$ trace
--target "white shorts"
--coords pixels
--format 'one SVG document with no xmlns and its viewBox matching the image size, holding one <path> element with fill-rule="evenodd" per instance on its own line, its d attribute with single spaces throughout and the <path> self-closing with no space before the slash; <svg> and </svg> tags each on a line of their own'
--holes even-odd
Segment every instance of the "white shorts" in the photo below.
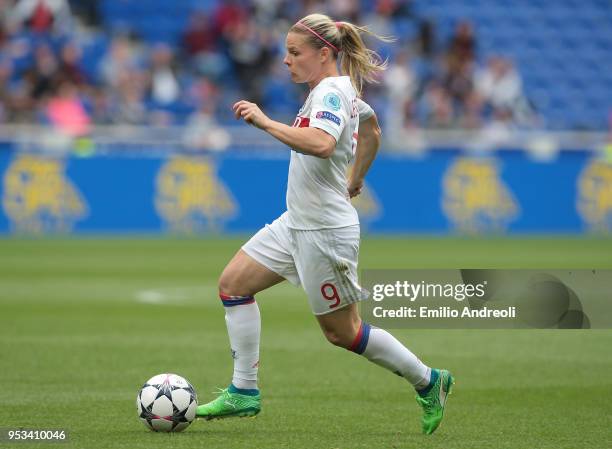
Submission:
<svg viewBox="0 0 612 449">
<path fill-rule="evenodd" d="M 267 224 L 250 239 L 242 248 L 251 257 L 272 271 L 283 277 L 296 286 L 301 285 L 307 294 L 314 315 L 322 315 L 367 298 L 367 294 L 358 284 L 357 266 L 360 238 L 360 230 L 358 225 L 332 229 L 312 230 L 298 230 L 287 227 L 287 211 L 271 224 Z"/>
</svg>

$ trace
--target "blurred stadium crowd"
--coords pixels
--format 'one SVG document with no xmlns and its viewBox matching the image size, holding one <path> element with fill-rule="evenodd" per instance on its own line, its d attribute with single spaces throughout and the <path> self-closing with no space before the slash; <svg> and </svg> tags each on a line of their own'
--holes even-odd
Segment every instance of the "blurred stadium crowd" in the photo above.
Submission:
<svg viewBox="0 0 612 449">
<path fill-rule="evenodd" d="M 329 1 L 247 0 L 212 1 L 168 0 L 0 0 L 0 123 L 52 123 L 73 136 L 86 135 L 94 124 L 126 124 L 159 126 L 184 125 L 206 129 L 232 120 L 230 104 L 243 97 L 259 103 L 263 109 L 278 119 L 291 121 L 303 100 L 304 86 L 292 85 L 282 63 L 286 31 L 295 20 L 312 12 L 324 12 L 339 20 L 367 25 L 378 34 L 396 36 L 397 42 L 389 44 L 368 43 L 390 62 L 389 69 L 377 85 L 370 86 L 363 96 L 377 110 L 386 129 L 467 129 L 531 127 L 548 126 L 545 112 L 525 94 L 523 79 L 511 56 L 488 45 L 483 53 L 477 27 L 468 11 L 458 10 L 452 21 L 444 20 L 420 1 L 402 0 L 333 0 Z M 596 130 L 606 126 L 606 113 L 599 104 L 597 119 L 590 122 Z M 557 122 L 557 128 L 586 128 L 579 120 Z M 431 1 L 427 6 L 444 5 L 444 0 Z"/>
</svg>

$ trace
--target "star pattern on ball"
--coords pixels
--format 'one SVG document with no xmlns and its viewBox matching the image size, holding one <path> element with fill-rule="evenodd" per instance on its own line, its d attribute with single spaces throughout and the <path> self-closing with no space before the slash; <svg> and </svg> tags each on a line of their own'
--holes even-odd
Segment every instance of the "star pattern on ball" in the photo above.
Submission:
<svg viewBox="0 0 612 449">
<path fill-rule="evenodd" d="M 181 431 L 194 420 L 194 416 L 188 416 L 194 414 L 194 403 L 197 404 L 197 395 L 192 385 L 186 380 L 181 378 L 173 380 L 172 375 L 166 375 L 163 381 L 159 382 L 159 376 L 152 382 L 148 382 L 144 384 L 138 396 L 139 408 L 139 417 L 151 430 L 158 431 Z M 165 406 L 160 407 L 159 402 L 161 401 L 172 406 L 172 411 L 168 410 L 167 416 L 159 416 L 152 410 L 163 410 Z M 154 394 L 154 398 L 146 407 L 143 402 L 143 391 L 149 390 L 149 397 Z M 175 402 L 176 396 L 173 399 L 173 393 L 180 390 L 185 391 L 187 395 L 181 393 L 182 402 Z M 173 423 L 170 428 L 159 427 L 156 420 L 160 420 Z M 152 387 L 156 391 L 151 391 Z M 187 402 L 186 406 L 183 405 Z"/>
</svg>

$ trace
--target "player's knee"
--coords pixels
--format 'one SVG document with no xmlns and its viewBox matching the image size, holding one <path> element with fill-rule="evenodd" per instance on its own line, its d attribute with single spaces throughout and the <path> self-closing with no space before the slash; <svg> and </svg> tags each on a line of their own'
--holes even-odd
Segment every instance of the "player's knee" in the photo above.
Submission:
<svg viewBox="0 0 612 449">
<path fill-rule="evenodd" d="M 232 296 L 243 296 L 249 294 L 242 291 L 239 283 L 237 277 L 233 275 L 224 271 L 220 277 L 218 281 L 218 286 L 219 292 L 225 295 Z"/>
<path fill-rule="evenodd" d="M 323 331 L 326 338 L 330 343 L 336 346 L 344 348 L 349 348 L 352 343 L 352 337 L 345 332 L 340 332 L 334 329 L 327 329 Z"/>
</svg>

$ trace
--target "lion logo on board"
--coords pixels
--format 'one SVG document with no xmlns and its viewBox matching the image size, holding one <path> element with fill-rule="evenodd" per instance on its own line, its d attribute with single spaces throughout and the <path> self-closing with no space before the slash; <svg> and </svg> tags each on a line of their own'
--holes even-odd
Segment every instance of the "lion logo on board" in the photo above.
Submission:
<svg viewBox="0 0 612 449">
<path fill-rule="evenodd" d="M 88 210 L 86 202 L 76 187 L 66 176 L 65 162 L 62 160 L 31 155 L 24 155 L 16 158 L 5 172 L 4 179 L 3 207 L 15 231 L 19 233 L 37 234 L 48 233 L 65 233 L 71 231 L 75 222 L 87 216 Z"/>
<path fill-rule="evenodd" d="M 171 231 L 182 233 L 194 233 L 202 230 L 219 231 L 223 221 L 234 216 L 237 211 L 236 203 L 232 197 L 230 192 L 217 175 L 215 166 L 210 160 L 200 157 L 188 157 L 180 156 L 172 159 L 162 166 L 157 176 L 155 204 L 156 210 L 167 224 Z"/>
<path fill-rule="evenodd" d="M 600 160 L 595 160 L 585 167 L 578 179 L 578 183 L 577 210 L 584 221 L 588 224 L 592 231 L 608 233 L 612 230 L 612 163 Z"/>
<path fill-rule="evenodd" d="M 481 159 L 459 158 L 445 173 L 443 181 L 443 195 L 442 204 L 443 210 L 446 215 L 460 231 L 469 233 L 490 232 L 502 232 L 519 215 L 519 206 L 510 189 L 505 185 L 500 176 L 499 169 L 495 161 L 490 159 Z"/>
</svg>

